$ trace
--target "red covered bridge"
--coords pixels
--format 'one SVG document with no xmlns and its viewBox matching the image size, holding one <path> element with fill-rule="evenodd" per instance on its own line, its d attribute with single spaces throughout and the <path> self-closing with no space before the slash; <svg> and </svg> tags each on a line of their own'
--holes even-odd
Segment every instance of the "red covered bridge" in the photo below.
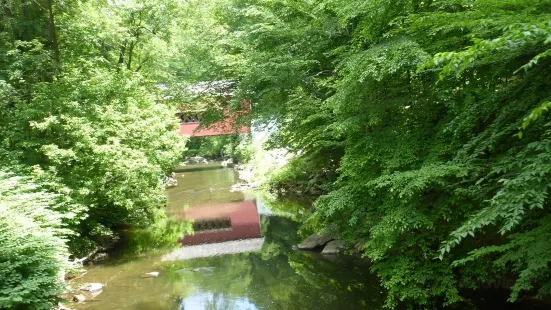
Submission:
<svg viewBox="0 0 551 310">
<path fill-rule="evenodd" d="M 225 135 L 237 133 L 245 133 L 250 132 L 250 125 L 238 125 L 237 122 L 240 116 L 250 113 L 251 108 L 249 103 L 243 105 L 243 109 L 238 111 L 224 113 L 225 119 L 206 126 L 200 126 L 202 118 L 202 112 L 188 112 L 183 109 L 181 111 L 178 115 L 181 121 L 179 134 L 194 137 Z"/>
</svg>

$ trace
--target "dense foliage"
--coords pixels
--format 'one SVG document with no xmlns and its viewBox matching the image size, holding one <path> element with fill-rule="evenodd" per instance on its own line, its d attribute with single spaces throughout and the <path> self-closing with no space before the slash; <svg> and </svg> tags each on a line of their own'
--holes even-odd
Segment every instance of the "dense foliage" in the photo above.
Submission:
<svg viewBox="0 0 551 310">
<path fill-rule="evenodd" d="M 0 170 L 0 280 L 0 309 L 52 309 L 51 297 L 63 292 L 62 272 L 66 266 L 68 253 L 65 239 L 70 232 L 63 228 L 63 220 L 67 219 L 72 214 L 59 212 L 58 207 L 67 205 L 62 197 L 40 189 L 28 179 L 18 177 Z"/>
<path fill-rule="evenodd" d="M 160 226 L 167 226 L 172 236 L 177 228 L 168 224 L 161 207 L 165 204 L 161 179 L 181 157 L 185 143 L 176 133 L 174 112 L 181 99 L 176 92 L 202 81 L 230 81 L 236 90 L 188 104 L 205 110 L 205 120 L 212 121 L 251 102 L 255 125 L 266 125 L 272 135 L 267 146 L 296 154 L 288 166 L 268 183 L 286 191 L 297 190 L 320 195 L 304 230 L 331 231 L 360 248 L 388 292 L 386 305 L 393 308 L 402 303 L 425 307 L 468 303 L 466 292 L 491 283 L 503 283 L 513 302 L 523 298 L 548 296 L 551 292 L 551 217 L 548 198 L 551 172 L 550 86 L 551 0 L 279 0 L 101 1 L 0 1 L 0 185 L 0 274 L 9 280 L 0 293 L 0 308 L 49 307 L 60 288 L 59 276 L 70 252 L 78 255 L 110 239 L 123 229 L 151 226 L 156 230 L 144 237 L 166 237 Z M 204 146 L 202 150 L 226 148 L 225 155 L 234 156 L 237 140 Z"/>
<path fill-rule="evenodd" d="M 186 145 L 185 156 L 198 156 L 218 160 L 230 158 L 237 163 L 246 163 L 251 159 L 253 151 L 252 148 L 250 135 L 246 134 L 235 134 L 231 135 L 198 137 L 191 138 Z"/>
<path fill-rule="evenodd" d="M 56 296 L 63 291 L 63 274 L 70 256 L 80 257 L 96 247 L 108 244 L 124 229 L 153 227 L 148 236 L 160 239 L 178 234 L 189 225 L 176 225 L 166 218 L 163 207 L 167 204 L 162 179 L 182 157 L 185 140 L 176 133 L 178 121 L 175 115 L 176 106 L 163 98 L 162 90 L 155 85 L 171 82 L 175 70 L 169 68 L 176 52 L 168 47 L 176 23 L 172 20 L 178 13 L 178 1 L 43 1 L 1 1 L 0 20 L 0 161 L 2 168 L 0 178 L 0 309 L 50 309 L 55 302 Z"/>
<path fill-rule="evenodd" d="M 316 201 L 316 211 L 305 228 L 315 230 L 330 229 L 363 249 L 364 256 L 373 262 L 372 268 L 388 291 L 387 306 L 394 307 L 402 302 L 428 307 L 466 302 L 464 292 L 491 283 L 510 283 L 510 301 L 532 296 L 543 297 L 551 293 L 550 263 L 551 255 L 549 200 L 550 146 L 549 116 L 550 84 L 551 2 L 547 0 L 436 0 L 432 1 L 340 0 L 265 0 L 214 0 L 205 2 L 197 12 L 201 20 L 217 20 L 216 32 L 196 31 L 210 36 L 204 41 L 217 46 L 209 51 L 220 55 L 207 58 L 218 62 L 219 77 L 238 81 L 238 100 L 250 99 L 257 123 L 269 125 L 273 132 L 270 147 L 284 147 L 297 155 L 289 170 L 277 176 L 273 183 L 282 188 L 288 180 L 292 187 L 313 185 L 326 193 Z"/>
</svg>

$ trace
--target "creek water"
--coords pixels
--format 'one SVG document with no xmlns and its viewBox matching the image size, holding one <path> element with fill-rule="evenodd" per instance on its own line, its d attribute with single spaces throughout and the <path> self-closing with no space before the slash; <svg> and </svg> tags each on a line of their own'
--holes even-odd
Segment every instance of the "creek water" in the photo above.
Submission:
<svg viewBox="0 0 551 310">
<path fill-rule="evenodd" d="M 72 284 L 75 288 L 85 283 L 101 283 L 105 286 L 100 294 L 81 303 L 69 305 L 75 309 L 106 310 L 168 310 L 241 309 L 245 310 L 268 309 L 383 309 L 384 296 L 377 277 L 370 273 L 366 261 L 354 257 L 338 255 L 323 255 L 319 253 L 298 251 L 295 246 L 302 240 L 297 233 L 302 217 L 308 214 L 309 201 L 302 202 L 296 199 L 264 202 L 253 192 L 230 190 L 231 186 L 239 182 L 237 174 L 233 169 L 221 167 L 219 163 L 181 167 L 175 171 L 179 186 L 166 191 L 168 199 L 168 213 L 177 217 L 194 216 L 207 217 L 207 222 L 221 227 L 208 227 L 203 233 L 199 232 L 194 236 L 184 238 L 184 246 L 169 250 L 142 250 L 148 247 L 149 238 L 131 238 L 120 244 L 107 261 L 97 265 L 87 266 L 87 273 Z M 508 289 L 481 289 L 470 296 L 469 302 L 454 309 L 551 309 L 550 302 L 543 303 L 528 299 L 516 304 L 507 303 Z M 159 272 L 158 277 L 144 278 L 145 273 Z M 231 240 L 226 242 L 208 243 L 226 239 Z"/>
<path fill-rule="evenodd" d="M 231 213 L 232 228 L 218 229 L 233 239 L 237 238 L 224 231 L 239 230 L 252 237 L 247 240 L 235 240 L 224 243 L 189 245 L 170 251 L 153 251 L 138 255 L 132 255 L 122 247 L 107 261 L 99 265 L 87 267 L 87 273 L 75 283 L 99 282 L 105 285 L 101 294 L 73 307 L 79 309 L 140 309 L 147 310 L 174 309 L 184 310 L 223 309 L 381 309 L 383 298 L 377 278 L 371 275 L 364 261 L 353 257 L 297 251 L 295 247 L 301 240 L 297 233 L 300 217 L 305 211 L 297 201 L 272 201 L 267 206 L 254 196 L 254 192 L 231 192 L 230 187 L 238 181 L 237 173 L 231 168 L 223 168 L 218 164 L 184 166 L 176 170 L 179 187 L 167 190 L 169 213 L 178 216 L 190 211 L 205 210 L 223 210 Z M 143 278 L 144 273 L 159 272 L 159 276 L 154 278 Z M 239 227 L 233 227 L 233 220 L 245 222 Z M 240 212 L 244 214 L 241 218 L 230 212 Z"/>
</svg>

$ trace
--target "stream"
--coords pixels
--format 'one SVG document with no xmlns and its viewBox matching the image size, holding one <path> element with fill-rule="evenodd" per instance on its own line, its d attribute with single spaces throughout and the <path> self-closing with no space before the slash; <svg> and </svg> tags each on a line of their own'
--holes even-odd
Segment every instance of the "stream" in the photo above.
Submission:
<svg viewBox="0 0 551 310">
<path fill-rule="evenodd" d="M 87 273 L 75 284 L 94 282 L 105 284 L 102 293 L 79 304 L 71 304 L 72 309 L 141 309 L 145 310 L 170 309 L 252 309 L 381 309 L 384 298 L 376 277 L 369 273 L 369 269 L 364 260 L 349 256 L 331 255 L 299 251 L 294 248 L 301 240 L 297 233 L 299 221 L 296 215 L 303 211 L 295 209 L 287 215 L 283 210 L 287 208 L 300 208 L 300 203 L 293 201 L 270 202 L 269 207 L 258 198 L 254 192 L 231 192 L 230 187 L 239 181 L 235 170 L 214 164 L 182 166 L 175 171 L 179 183 L 177 187 L 167 190 L 168 202 L 168 212 L 173 215 L 194 214 L 198 216 L 216 212 L 204 221 L 205 232 L 184 239 L 184 246 L 172 251 L 155 251 L 135 256 L 131 255 L 122 247 L 110 256 L 109 260 L 99 265 L 87 266 Z M 150 272 L 159 272 L 159 277 L 143 278 L 144 274 Z M 203 244 L 220 238 L 230 238 L 227 242 Z M 232 228 L 225 227 L 230 220 Z"/>
<path fill-rule="evenodd" d="M 168 201 L 168 213 L 177 217 L 188 217 L 195 218 L 196 231 L 194 236 L 186 236 L 183 240 L 183 246 L 169 250 L 154 250 L 135 253 L 136 243 L 148 241 L 133 240 L 133 246 L 123 243 L 116 248 L 107 261 L 97 265 L 86 266 L 86 275 L 72 283 L 75 288 L 85 283 L 102 283 L 104 287 L 100 294 L 81 303 L 69 304 L 72 309 L 109 310 L 170 310 L 237 309 L 242 310 L 269 309 L 383 309 L 385 296 L 376 276 L 370 273 L 366 261 L 353 256 L 337 255 L 325 255 L 315 252 L 298 251 L 296 247 L 302 239 L 297 233 L 302 218 L 306 215 L 311 201 L 289 200 L 263 201 L 256 192 L 248 191 L 231 191 L 231 186 L 239 182 L 238 175 L 234 169 L 221 167 L 219 163 L 183 166 L 175 170 L 179 186 L 166 190 Z M 453 309 L 549 309 L 549 303 L 543 303 L 528 299 L 515 304 L 506 303 L 509 290 L 490 287 L 470 294 L 470 301 Z M 143 277 L 146 273 L 159 272 L 157 277 Z"/>
</svg>

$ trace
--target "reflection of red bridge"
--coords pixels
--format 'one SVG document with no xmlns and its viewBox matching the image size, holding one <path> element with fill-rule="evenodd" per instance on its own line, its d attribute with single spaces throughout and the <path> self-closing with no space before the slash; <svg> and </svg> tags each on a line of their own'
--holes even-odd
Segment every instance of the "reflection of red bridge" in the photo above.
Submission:
<svg viewBox="0 0 551 310">
<path fill-rule="evenodd" d="M 250 125 L 239 125 L 237 124 L 239 116 L 250 112 L 251 109 L 250 104 L 243 104 L 243 110 L 229 113 L 225 113 L 225 119 L 203 127 L 199 129 L 202 118 L 202 112 L 195 113 L 182 111 L 179 115 L 181 121 L 179 134 L 183 135 L 196 137 L 207 136 L 226 135 L 236 133 L 245 133 L 250 132 Z"/>
<path fill-rule="evenodd" d="M 223 242 L 224 241 L 257 238 L 261 237 L 260 226 L 260 220 L 255 201 L 244 201 L 242 202 L 230 203 L 213 206 L 203 207 L 197 207 L 191 208 L 185 211 L 185 216 L 197 222 L 217 221 L 222 222 L 229 218 L 229 227 L 202 231 L 196 231 L 194 235 L 185 236 L 183 240 L 179 240 L 185 245 L 191 245 L 207 243 Z"/>
</svg>

